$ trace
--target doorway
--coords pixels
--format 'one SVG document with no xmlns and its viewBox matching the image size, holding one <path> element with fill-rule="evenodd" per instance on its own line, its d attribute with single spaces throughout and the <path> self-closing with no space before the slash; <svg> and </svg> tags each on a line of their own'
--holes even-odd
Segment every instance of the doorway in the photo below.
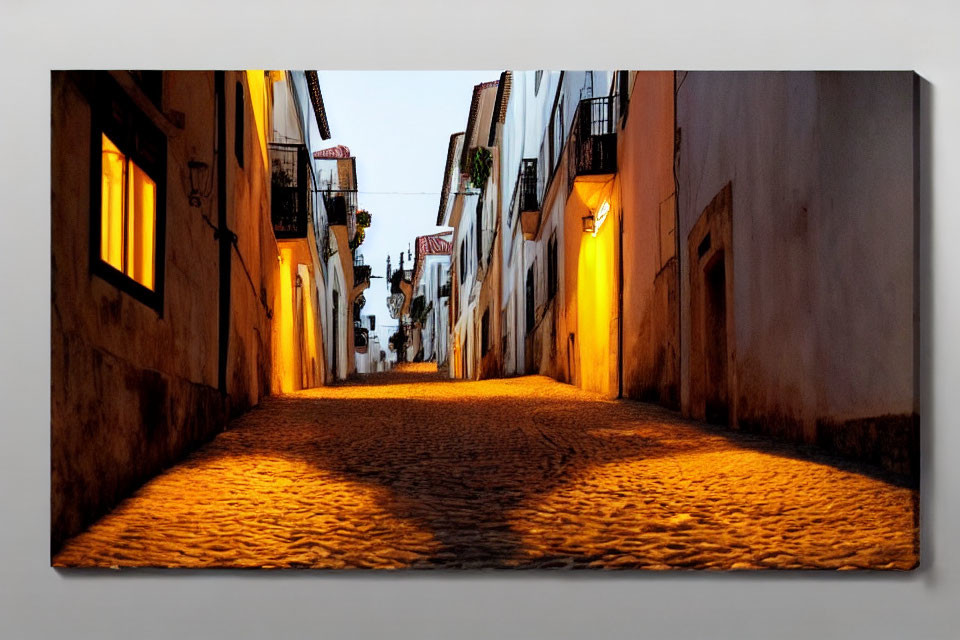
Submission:
<svg viewBox="0 0 960 640">
<path fill-rule="evenodd" d="M 726 267 L 723 252 L 718 252 L 705 270 L 704 279 L 704 344 L 706 373 L 705 380 L 705 421 L 717 424 L 727 424 L 729 420 L 729 411 L 727 365 L 726 286 Z"/>
<path fill-rule="evenodd" d="M 732 184 L 727 183 L 706 207 L 689 233 L 687 240 L 687 252 L 689 268 L 689 286 L 688 303 L 690 344 L 687 376 L 689 393 L 680 403 L 684 415 L 716 424 L 737 425 L 735 337 L 734 256 L 732 237 Z"/>
</svg>

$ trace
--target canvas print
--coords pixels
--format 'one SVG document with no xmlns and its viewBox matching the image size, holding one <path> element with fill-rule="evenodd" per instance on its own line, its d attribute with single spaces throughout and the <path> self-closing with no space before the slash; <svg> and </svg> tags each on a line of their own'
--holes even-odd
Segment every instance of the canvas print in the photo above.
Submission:
<svg viewBox="0 0 960 640">
<path fill-rule="evenodd" d="M 53 71 L 52 76 L 51 549 L 51 565 L 64 568 L 559 569 L 628 570 L 913 569 L 919 563 L 917 348 L 917 76 L 908 72 L 743 72 L 607 70 L 387 71 L 246 70 L 210 71 Z"/>
</svg>

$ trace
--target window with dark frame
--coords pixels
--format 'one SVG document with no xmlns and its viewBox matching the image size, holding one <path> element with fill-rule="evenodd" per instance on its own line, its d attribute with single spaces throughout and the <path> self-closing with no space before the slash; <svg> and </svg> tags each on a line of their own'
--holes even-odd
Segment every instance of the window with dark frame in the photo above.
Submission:
<svg viewBox="0 0 960 640">
<path fill-rule="evenodd" d="M 547 301 L 552 300 L 558 291 L 558 257 L 556 232 L 554 233 L 548 242 L 547 253 L 548 286 L 547 295 Z"/>
<path fill-rule="evenodd" d="M 166 137 L 138 107 L 108 73 L 97 74 L 96 98 L 92 104 L 91 145 L 91 221 L 90 248 L 92 272 L 162 314 L 163 290 L 166 175 Z M 161 72 L 138 72 L 154 80 L 153 87 L 159 91 Z M 162 96 L 156 95 L 150 98 L 159 104 Z"/>
</svg>

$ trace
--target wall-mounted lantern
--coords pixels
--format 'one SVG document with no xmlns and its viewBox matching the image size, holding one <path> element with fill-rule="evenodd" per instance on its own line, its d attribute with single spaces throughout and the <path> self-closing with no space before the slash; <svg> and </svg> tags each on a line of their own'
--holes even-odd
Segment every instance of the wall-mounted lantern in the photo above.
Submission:
<svg viewBox="0 0 960 640">
<path fill-rule="evenodd" d="M 598 208 L 594 214 L 582 217 L 582 229 L 584 233 L 590 233 L 595 237 L 608 215 L 610 209 L 610 205 L 608 201 L 604 201 Z"/>
<path fill-rule="evenodd" d="M 190 185 L 190 192 L 188 198 L 191 207 L 200 208 L 203 198 L 209 195 L 207 188 L 208 182 L 209 164 L 200 161 L 192 160 L 188 162 Z"/>
<path fill-rule="evenodd" d="M 582 217 L 582 229 L 584 233 L 589 233 L 593 234 L 595 227 L 595 219 L 593 214 Z"/>
</svg>

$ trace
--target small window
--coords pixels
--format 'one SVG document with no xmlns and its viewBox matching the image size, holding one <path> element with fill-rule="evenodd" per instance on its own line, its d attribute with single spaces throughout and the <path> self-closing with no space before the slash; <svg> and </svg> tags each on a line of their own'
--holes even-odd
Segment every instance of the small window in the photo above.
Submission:
<svg viewBox="0 0 960 640">
<path fill-rule="evenodd" d="M 91 135 L 90 268 L 93 273 L 162 314 L 163 284 L 164 226 L 166 172 L 166 139 L 109 75 L 102 74 L 97 77 L 97 99 L 93 102 Z"/>
<path fill-rule="evenodd" d="M 155 289 L 157 186 L 155 182 L 108 138 L 106 134 L 102 134 L 101 178 L 100 251 L 100 259 L 112 267 L 151 291 Z"/>
<path fill-rule="evenodd" d="M 560 96 L 554 116 L 553 131 L 554 136 L 552 165 L 555 167 L 559 165 L 559 157 L 564 145 L 565 136 L 563 96 Z"/>
<path fill-rule="evenodd" d="M 548 286 L 547 297 L 548 301 L 553 299 L 558 290 L 558 261 L 557 240 L 555 232 L 548 242 L 547 253 Z"/>
<path fill-rule="evenodd" d="M 235 154 L 239 167 L 243 169 L 244 163 L 244 116 L 245 112 L 244 101 L 244 93 L 242 84 L 237 81 L 235 93 L 235 123 L 234 146 Z"/>
</svg>

